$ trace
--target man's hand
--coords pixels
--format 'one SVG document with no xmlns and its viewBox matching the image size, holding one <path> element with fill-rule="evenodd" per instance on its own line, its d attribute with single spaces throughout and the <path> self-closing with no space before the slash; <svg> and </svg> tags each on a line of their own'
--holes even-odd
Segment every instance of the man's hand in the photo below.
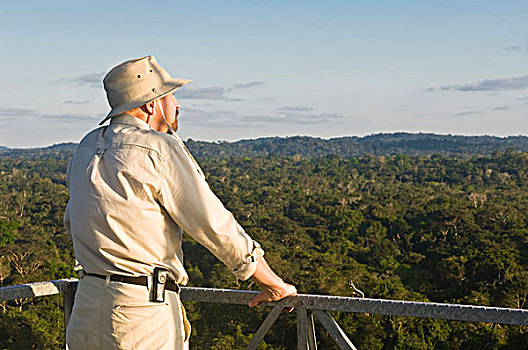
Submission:
<svg viewBox="0 0 528 350">
<path fill-rule="evenodd" d="M 273 272 L 263 257 L 260 257 L 257 262 L 257 268 L 252 276 L 264 289 L 254 298 L 249 302 L 249 306 L 252 307 L 257 305 L 261 302 L 272 301 L 276 301 L 296 294 L 297 292 L 295 286 L 286 283 Z"/>
<path fill-rule="evenodd" d="M 249 302 L 249 306 L 252 307 L 258 305 L 260 302 L 275 301 L 282 299 L 289 296 L 296 295 L 297 291 L 295 286 L 282 282 L 283 285 L 278 288 L 274 288 L 266 287 L 254 298 Z"/>
</svg>

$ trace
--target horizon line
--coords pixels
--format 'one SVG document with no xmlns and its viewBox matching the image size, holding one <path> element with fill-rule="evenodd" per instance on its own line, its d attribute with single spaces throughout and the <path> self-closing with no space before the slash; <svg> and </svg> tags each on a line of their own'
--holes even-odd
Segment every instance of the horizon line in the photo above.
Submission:
<svg viewBox="0 0 528 350">
<path fill-rule="evenodd" d="M 394 132 L 380 132 L 361 135 L 347 135 L 330 137 L 328 138 L 319 136 L 305 135 L 273 136 L 265 136 L 253 138 L 244 138 L 231 141 L 225 140 L 200 140 L 189 137 L 184 141 L 187 142 L 190 140 L 194 142 L 219 143 L 236 143 L 244 141 L 252 141 L 264 139 L 287 139 L 299 137 L 300 138 L 307 138 L 318 139 L 327 141 L 336 139 L 351 138 L 357 138 L 362 139 L 374 136 L 385 135 L 395 135 L 399 134 L 418 135 L 443 136 L 454 137 L 470 137 L 474 138 L 487 137 L 502 139 L 506 139 L 516 137 L 528 137 L 528 135 L 521 135 L 523 134 L 501 136 L 488 134 L 477 134 L 473 135 L 469 134 L 462 134 L 440 133 L 420 131 L 421 132 L 396 131 Z M 15 150 L 24 150 L 46 148 L 67 144 L 77 144 L 81 141 L 76 142 L 72 141 L 64 141 L 62 142 L 54 143 L 50 145 L 40 146 L 17 147 L 13 147 L 5 145 L 0 145 L 0 148 Z"/>
</svg>

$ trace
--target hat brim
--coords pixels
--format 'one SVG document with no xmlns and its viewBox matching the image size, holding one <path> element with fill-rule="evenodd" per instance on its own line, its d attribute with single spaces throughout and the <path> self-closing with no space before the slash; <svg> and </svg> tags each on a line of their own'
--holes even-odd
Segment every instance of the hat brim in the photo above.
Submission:
<svg viewBox="0 0 528 350">
<path fill-rule="evenodd" d="M 163 97 L 171 93 L 180 88 L 186 84 L 192 82 L 192 80 L 184 79 L 171 79 L 166 81 L 162 88 L 159 89 L 161 93 L 145 101 L 133 101 L 113 108 L 99 124 L 100 126 L 109 119 L 113 117 L 121 114 L 127 111 L 144 105 L 152 101 Z"/>
</svg>

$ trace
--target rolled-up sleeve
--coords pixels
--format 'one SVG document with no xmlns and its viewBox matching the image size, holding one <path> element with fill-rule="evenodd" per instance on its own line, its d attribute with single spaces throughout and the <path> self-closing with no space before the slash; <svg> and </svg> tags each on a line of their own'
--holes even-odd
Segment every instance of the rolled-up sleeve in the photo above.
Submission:
<svg viewBox="0 0 528 350">
<path fill-rule="evenodd" d="M 171 149 L 169 157 L 164 161 L 162 172 L 162 180 L 160 198 L 161 203 L 175 222 L 187 233 L 210 251 L 229 268 L 238 279 L 245 280 L 252 276 L 256 268 L 257 261 L 264 253 L 260 245 L 249 236 L 211 190 L 205 179 L 201 170 L 181 141 Z"/>
</svg>

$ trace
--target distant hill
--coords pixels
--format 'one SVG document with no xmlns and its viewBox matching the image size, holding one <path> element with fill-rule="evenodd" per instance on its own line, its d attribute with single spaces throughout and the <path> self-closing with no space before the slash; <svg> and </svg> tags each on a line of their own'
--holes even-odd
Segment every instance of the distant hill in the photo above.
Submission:
<svg viewBox="0 0 528 350">
<path fill-rule="evenodd" d="M 326 139 L 303 136 L 287 137 L 275 137 L 243 140 L 235 142 L 215 142 L 195 141 L 189 138 L 186 143 L 191 152 L 198 158 L 212 158 L 236 156 L 244 156 L 251 157 L 273 155 L 283 155 L 309 157 L 317 157 L 333 154 L 348 157 L 370 154 L 374 156 L 403 154 L 412 155 L 427 155 L 438 154 L 454 156 L 489 155 L 494 152 L 512 149 L 516 151 L 528 152 L 528 136 L 512 136 L 503 138 L 491 136 L 469 136 L 441 135 L 425 133 L 394 133 L 392 134 L 376 134 L 363 137 L 346 137 Z M 65 143 L 43 148 L 23 149 L 0 149 L 0 155 L 15 157 L 32 158 L 46 157 L 57 158 L 66 158 L 71 156 L 78 144 L 72 143 Z"/>
<path fill-rule="evenodd" d="M 36 148 L 20 149 L 14 148 L 0 147 L 0 156 L 16 157 L 27 158 L 44 158 L 65 159 L 71 157 L 77 146 L 77 143 L 63 143 L 41 148 Z"/>
<path fill-rule="evenodd" d="M 284 138 L 277 137 L 243 140 L 236 142 L 206 142 L 189 139 L 186 143 L 191 152 L 199 157 L 246 156 L 250 157 L 274 154 L 309 157 L 323 156 L 333 154 L 347 157 L 371 154 L 376 156 L 401 154 L 416 155 L 425 155 L 438 154 L 462 156 L 467 155 L 487 155 L 497 151 L 504 151 L 510 148 L 520 151 L 528 152 L 528 136 L 516 136 L 503 138 L 490 136 L 462 136 L 427 134 L 395 133 L 393 134 L 376 134 L 363 137 L 346 137 L 326 139 L 299 136 Z"/>
</svg>

